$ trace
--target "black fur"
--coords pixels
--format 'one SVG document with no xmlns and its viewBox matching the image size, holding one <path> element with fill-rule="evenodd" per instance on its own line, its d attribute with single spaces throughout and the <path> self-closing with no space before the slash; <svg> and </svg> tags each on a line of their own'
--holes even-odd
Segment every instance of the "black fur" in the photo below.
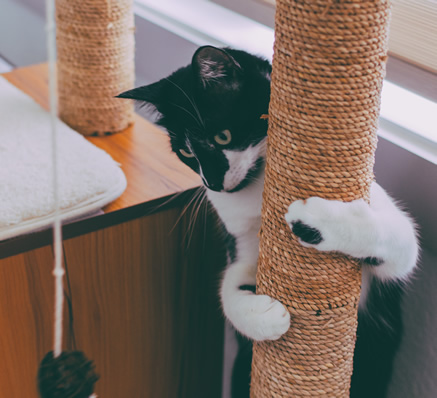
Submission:
<svg viewBox="0 0 437 398">
<path fill-rule="evenodd" d="M 374 266 L 378 266 L 382 264 L 383 264 L 384 261 L 382 259 L 374 257 L 367 257 L 363 259 L 362 258 L 362 262 L 367 265 Z"/>
<path fill-rule="evenodd" d="M 159 113 L 157 123 L 169 132 L 172 150 L 179 156 L 180 160 L 192 168 L 195 172 L 199 172 L 198 162 L 202 164 L 203 182 L 209 188 L 216 191 L 222 190 L 223 176 L 229 168 L 228 162 L 221 149 L 243 149 L 264 139 L 267 134 L 268 121 L 260 117 L 268 113 L 271 65 L 267 60 L 249 54 L 243 51 L 228 49 L 219 49 L 209 46 L 199 48 L 194 55 L 191 64 L 179 69 L 168 77 L 150 85 L 141 87 L 122 93 L 117 97 L 133 99 L 154 107 Z M 228 128 L 232 133 L 232 141 L 227 146 L 220 146 L 215 142 L 214 136 Z M 202 63 L 215 63 L 222 76 L 217 77 L 209 76 L 202 71 Z M 260 159 L 246 180 L 232 191 L 243 189 L 262 168 L 262 159 Z M 188 150 L 186 143 L 188 137 L 198 160 L 181 155 L 180 149 Z"/>
<path fill-rule="evenodd" d="M 231 394 L 232 398 L 250 398 L 250 387 L 252 356 L 252 342 L 248 339 L 237 332 L 236 334 L 238 345 L 238 352 L 233 367 L 231 390 Z"/>
<path fill-rule="evenodd" d="M 358 312 L 358 323 L 357 338 L 354 356 L 354 368 L 351 386 L 350 398 L 385 398 L 393 369 L 394 358 L 401 342 L 403 330 L 401 311 L 402 285 L 398 284 L 383 284 L 377 281 L 373 281 L 366 303 L 366 310 Z"/>
<path fill-rule="evenodd" d="M 256 286 L 254 285 L 250 285 L 247 284 L 239 286 L 239 288 L 240 290 L 249 291 L 253 293 L 256 293 Z"/>
<path fill-rule="evenodd" d="M 223 189 L 222 182 L 229 165 L 221 149 L 243 149 L 264 139 L 267 134 L 267 120 L 260 117 L 268 112 L 271 67 L 268 61 L 241 51 L 230 49 L 218 49 L 208 45 L 197 50 L 190 65 L 179 69 L 168 77 L 153 84 L 128 91 L 119 95 L 120 98 L 129 98 L 154 107 L 158 112 L 158 123 L 168 131 L 172 149 L 182 161 L 195 171 L 199 173 L 198 161 L 202 164 L 204 185 L 217 192 Z M 400 344 L 402 329 L 400 304 L 401 290 L 399 285 L 383 286 L 374 282 L 368 298 L 366 311 L 360 312 L 351 391 L 351 398 L 384 398 L 391 375 L 394 356 Z M 233 398 L 248 398 L 252 352 L 250 341 L 237 334 L 240 349 L 234 366 L 232 388 Z M 305 242 L 316 244 L 324 240 L 319 231 L 300 222 L 292 224 L 292 231 Z M 227 145 L 218 145 L 213 137 L 228 128 L 232 133 L 232 141 Z M 237 258 L 235 238 L 227 233 L 228 254 L 231 262 Z M 249 178 L 232 191 L 241 190 L 262 169 L 262 158 L 256 164 Z M 189 151 L 188 140 L 198 159 L 187 157 L 180 150 Z M 368 265 L 375 266 L 381 264 L 379 259 L 367 258 L 361 260 Z M 253 290 L 252 286 L 242 285 L 241 290 Z"/>
<path fill-rule="evenodd" d="M 311 244 L 318 244 L 322 242 L 323 238 L 320 231 L 305 224 L 299 220 L 292 223 L 292 232 L 304 242 Z"/>
</svg>

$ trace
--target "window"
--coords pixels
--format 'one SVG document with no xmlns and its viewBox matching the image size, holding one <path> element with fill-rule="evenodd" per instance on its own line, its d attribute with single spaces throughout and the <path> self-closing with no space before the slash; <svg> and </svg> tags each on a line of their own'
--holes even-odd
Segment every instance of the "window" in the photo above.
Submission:
<svg viewBox="0 0 437 398">
<path fill-rule="evenodd" d="M 385 83 L 383 93 L 383 102 L 381 112 L 380 134 L 403 147 L 413 151 L 417 145 L 430 152 L 429 156 L 421 152 L 421 156 L 437 164 L 437 120 L 437 0 L 395 0 L 390 36 L 390 58 L 387 69 L 387 79 L 395 84 Z M 150 20 L 159 18 L 169 29 L 198 45 L 208 44 L 237 47 L 271 58 L 274 36 L 274 0 L 186 0 L 182 2 L 175 0 L 137 0 L 138 12 L 146 13 L 145 17 Z M 408 59 L 408 63 L 400 61 L 398 57 Z"/>
<path fill-rule="evenodd" d="M 437 73 L 437 0 L 394 0 L 393 3 L 389 46 L 391 54 L 406 60 L 433 72 Z M 249 17 L 273 28 L 275 0 L 240 0 L 236 2 L 232 0 L 211 0 L 218 4 Z"/>
<path fill-rule="evenodd" d="M 390 53 L 437 74 L 437 1 L 433 0 L 396 0 L 393 6 L 389 42 L 389 47 Z"/>
</svg>

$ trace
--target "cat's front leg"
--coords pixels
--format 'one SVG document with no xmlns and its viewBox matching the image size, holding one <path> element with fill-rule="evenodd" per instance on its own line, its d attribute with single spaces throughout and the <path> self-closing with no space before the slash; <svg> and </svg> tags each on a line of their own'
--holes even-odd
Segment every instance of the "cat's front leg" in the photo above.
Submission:
<svg viewBox="0 0 437 398">
<path fill-rule="evenodd" d="M 226 316 L 237 330 L 242 334 L 256 341 L 271 340 L 275 340 L 279 338 L 288 330 L 290 323 L 290 316 L 286 308 L 278 301 L 266 295 L 256 295 L 254 292 L 254 286 L 256 282 L 256 265 L 237 262 L 230 265 L 225 272 L 221 288 L 221 298 L 224 312 Z"/>
<path fill-rule="evenodd" d="M 367 266 L 375 276 L 381 280 L 400 279 L 406 278 L 415 267 L 418 255 L 418 245 L 414 225 L 410 218 L 402 211 L 396 205 L 381 187 L 374 182 L 371 187 L 370 196 L 370 206 L 363 200 L 357 200 L 350 202 L 331 201 L 315 197 L 296 201 L 291 204 L 285 218 L 293 232 L 304 246 L 313 247 L 321 251 L 338 251 L 362 260 L 363 264 Z"/>
</svg>

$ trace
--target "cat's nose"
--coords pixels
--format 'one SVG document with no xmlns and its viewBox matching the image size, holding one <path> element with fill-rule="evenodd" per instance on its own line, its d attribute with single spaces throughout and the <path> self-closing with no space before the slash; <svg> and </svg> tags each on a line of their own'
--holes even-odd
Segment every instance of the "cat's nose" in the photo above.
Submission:
<svg viewBox="0 0 437 398">
<path fill-rule="evenodd" d="M 207 188 L 212 190 L 215 191 L 220 192 L 222 189 L 223 191 L 223 185 L 220 183 L 210 181 L 206 181 L 206 180 L 202 178 L 204 184 Z"/>
</svg>

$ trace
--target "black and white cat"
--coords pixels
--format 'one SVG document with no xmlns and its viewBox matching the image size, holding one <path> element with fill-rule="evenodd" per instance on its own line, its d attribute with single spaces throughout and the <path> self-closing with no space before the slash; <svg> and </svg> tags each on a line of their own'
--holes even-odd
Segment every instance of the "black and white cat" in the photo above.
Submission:
<svg viewBox="0 0 437 398">
<path fill-rule="evenodd" d="M 118 97 L 134 99 L 154 106 L 158 113 L 158 124 L 166 129 L 170 137 L 172 149 L 182 161 L 200 175 L 206 188 L 208 198 L 220 217 L 230 237 L 229 242 L 230 261 L 224 274 L 220 294 L 225 315 L 242 335 L 254 340 L 276 340 L 289 329 L 290 315 L 281 303 L 265 295 L 255 295 L 254 290 L 258 253 L 260 221 L 266 147 L 267 121 L 260 116 L 268 113 L 271 66 L 268 61 L 242 51 L 205 46 L 197 50 L 192 59 L 192 63 L 156 83 L 124 92 Z M 285 218 L 293 232 L 299 237 L 302 244 L 323 251 L 338 251 L 363 260 L 362 292 L 359 308 L 359 328 L 355 353 L 351 397 L 384 398 L 391 372 L 394 355 L 400 342 L 402 328 L 400 309 L 401 286 L 415 267 L 418 255 L 418 246 L 414 225 L 409 217 L 401 211 L 375 181 L 371 187 L 370 206 L 362 200 L 345 203 L 315 198 L 291 203 Z M 248 397 L 248 382 L 251 351 L 245 338 L 239 337 L 243 347 L 237 362 L 247 363 L 240 380 L 234 380 L 234 398 Z"/>
</svg>

